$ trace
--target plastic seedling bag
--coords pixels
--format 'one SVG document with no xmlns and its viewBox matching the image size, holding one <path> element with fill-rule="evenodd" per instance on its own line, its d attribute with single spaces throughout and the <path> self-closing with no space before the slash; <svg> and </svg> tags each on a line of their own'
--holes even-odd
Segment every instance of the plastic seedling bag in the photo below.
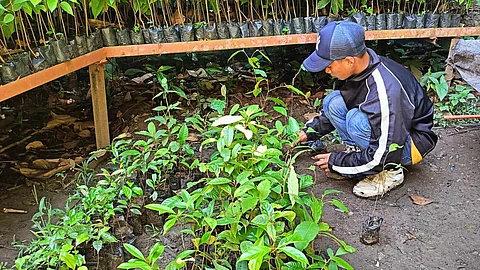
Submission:
<svg viewBox="0 0 480 270">
<path fill-rule="evenodd" d="M 441 13 L 440 16 L 438 26 L 441 28 L 449 28 L 451 24 L 451 14 L 447 13 Z"/>
<path fill-rule="evenodd" d="M 250 21 L 248 22 L 249 34 L 250 37 L 257 37 L 261 36 L 262 30 L 262 21 L 260 20 L 256 20 L 254 21 Z"/>
<path fill-rule="evenodd" d="M 313 18 L 311 17 L 305 17 L 304 20 L 305 29 L 305 33 L 312 33 L 314 32 L 313 23 Z"/>
<path fill-rule="evenodd" d="M 275 36 L 279 35 L 283 35 L 284 34 L 283 31 L 285 25 L 285 21 L 282 19 L 277 20 L 279 21 L 274 21 L 273 24 L 273 32 Z"/>
<path fill-rule="evenodd" d="M 352 21 L 362 26 L 362 27 L 366 27 L 366 18 L 364 14 L 360 12 L 359 12 L 352 15 Z"/>
<path fill-rule="evenodd" d="M 66 43 L 65 38 L 62 36 L 56 40 L 51 38 L 50 43 L 55 53 L 57 61 L 57 63 L 61 63 L 70 60 L 70 53 Z"/>
<path fill-rule="evenodd" d="M 376 16 L 374 15 L 370 16 L 366 16 L 365 23 L 366 21 L 366 26 L 367 30 L 375 30 L 376 28 L 375 29 L 376 21 Z"/>
<path fill-rule="evenodd" d="M 168 43 L 180 42 L 180 36 L 176 25 L 172 25 L 164 29 L 165 41 Z"/>
<path fill-rule="evenodd" d="M 117 46 L 117 43 L 115 29 L 112 28 L 112 27 L 109 27 L 101 29 L 102 37 L 104 46 L 108 47 L 111 46 Z"/>
<path fill-rule="evenodd" d="M 219 22 L 218 24 L 217 22 L 217 27 L 218 39 L 228 39 L 230 38 L 230 34 L 228 26 L 229 25 L 225 22 Z"/>
<path fill-rule="evenodd" d="M 0 75 L 4 84 L 6 84 L 17 80 L 18 76 L 19 76 L 15 70 L 15 66 L 12 62 L 8 62 L 0 65 Z"/>
<path fill-rule="evenodd" d="M 159 27 L 153 27 L 155 28 L 150 28 L 148 29 L 150 34 L 151 43 L 154 44 L 164 43 L 165 41 L 164 31 L 163 28 Z"/>
<path fill-rule="evenodd" d="M 376 16 L 375 29 L 378 30 L 385 30 L 387 29 L 386 18 L 386 14 L 377 14 Z"/>
<path fill-rule="evenodd" d="M 403 23 L 402 27 L 405 29 L 412 29 L 416 28 L 416 17 L 417 16 L 409 14 L 411 15 L 405 15 L 403 18 Z"/>
<path fill-rule="evenodd" d="M 396 29 L 397 25 L 397 14 L 393 13 L 395 14 L 387 14 L 386 17 L 386 22 L 387 28 L 388 30 L 392 30 Z"/>
<path fill-rule="evenodd" d="M 183 42 L 195 41 L 195 33 L 193 27 L 194 26 L 190 23 L 186 23 L 188 24 L 181 25 L 179 26 L 180 40 Z"/>
<path fill-rule="evenodd" d="M 132 43 L 130 36 L 129 31 L 128 29 L 124 29 L 122 30 L 117 30 L 116 33 L 117 42 L 119 46 L 129 45 L 133 44 Z"/>
<path fill-rule="evenodd" d="M 262 20 L 261 23 L 262 23 L 261 30 L 261 36 L 273 36 L 274 34 L 273 21 L 272 19 L 268 19 L 266 20 Z"/>
<path fill-rule="evenodd" d="M 75 40 L 77 52 L 78 56 L 83 55 L 89 52 L 87 44 L 87 40 L 85 36 L 75 36 Z"/>
<path fill-rule="evenodd" d="M 436 28 L 438 25 L 439 20 L 440 16 L 439 14 L 428 13 L 426 17 L 425 28 Z"/>
<path fill-rule="evenodd" d="M 194 28 L 195 30 L 195 34 L 196 40 L 201 41 L 201 40 L 205 40 L 205 27 L 206 23 L 204 22 L 199 23 L 195 24 Z"/>
<path fill-rule="evenodd" d="M 239 25 L 242 35 L 243 38 L 248 37 L 249 37 L 249 31 L 247 22 L 241 22 L 243 23 L 239 23 Z"/>
<path fill-rule="evenodd" d="M 451 18 L 451 22 L 450 27 L 459 27 L 460 25 L 461 18 L 461 14 L 452 14 Z"/>
<path fill-rule="evenodd" d="M 71 39 L 73 40 L 69 40 L 69 44 L 67 44 L 68 49 L 69 53 L 70 59 L 73 59 L 79 56 L 78 53 L 78 52 L 75 39 Z"/>
<path fill-rule="evenodd" d="M 145 43 L 144 38 L 144 36 L 141 30 L 137 30 L 137 31 L 130 29 L 132 30 L 129 30 L 130 37 L 131 39 L 131 43 L 134 45 L 140 45 Z"/>
<path fill-rule="evenodd" d="M 43 54 L 39 47 L 31 57 L 31 58 L 33 69 L 36 72 L 41 71 L 49 67 L 51 67 L 50 66 L 46 58 Z"/>
<path fill-rule="evenodd" d="M 291 24 L 292 34 L 305 34 L 305 22 L 303 17 L 292 18 Z"/>
<path fill-rule="evenodd" d="M 404 14 L 397 14 L 397 20 L 396 29 L 402 29 L 403 27 L 403 20 Z"/>
<path fill-rule="evenodd" d="M 292 26 L 291 21 L 285 21 L 284 24 L 284 28 L 283 26 L 282 33 L 285 34 L 294 34 L 293 29 L 292 31 Z"/>
<path fill-rule="evenodd" d="M 205 30 L 205 40 L 217 40 L 218 38 L 218 36 L 216 24 L 215 22 L 210 22 L 206 25 Z"/>
<path fill-rule="evenodd" d="M 226 24 L 229 31 L 230 37 L 235 39 L 236 38 L 242 38 L 242 33 L 239 24 L 235 22 L 230 22 Z"/>
<path fill-rule="evenodd" d="M 320 29 L 324 27 L 326 24 L 327 18 L 326 16 L 323 16 L 319 17 L 313 18 L 313 29 L 315 33 L 318 33 Z"/>
<path fill-rule="evenodd" d="M 146 44 L 152 44 L 152 41 L 149 29 L 141 29 L 141 32 L 143 36 L 144 42 Z"/>
<path fill-rule="evenodd" d="M 425 28 L 425 22 L 426 16 L 423 14 L 417 14 L 415 15 L 416 19 L 416 28 L 418 29 Z"/>
<path fill-rule="evenodd" d="M 22 77 L 28 76 L 32 73 L 31 68 L 32 62 L 31 64 L 31 59 L 29 53 L 25 52 L 26 53 L 20 53 L 14 56 L 14 60 L 13 61 L 15 68 L 16 73 Z"/>
<path fill-rule="evenodd" d="M 48 62 L 49 66 L 53 66 L 57 64 L 57 60 L 53 49 L 52 46 L 48 45 L 45 46 L 41 47 L 38 48 L 38 49 Z"/>
<path fill-rule="evenodd" d="M 103 41 L 101 32 L 97 31 L 92 33 L 91 33 L 89 37 L 87 37 L 87 47 L 90 52 L 98 49 L 103 47 Z"/>
</svg>

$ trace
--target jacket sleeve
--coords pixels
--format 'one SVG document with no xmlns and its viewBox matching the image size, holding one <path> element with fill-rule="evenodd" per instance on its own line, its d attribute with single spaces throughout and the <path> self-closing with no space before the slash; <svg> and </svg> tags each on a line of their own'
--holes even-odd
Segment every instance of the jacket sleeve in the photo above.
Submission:
<svg viewBox="0 0 480 270">
<path fill-rule="evenodd" d="M 316 116 L 308 121 L 303 129 L 303 130 L 306 134 L 309 141 L 318 139 L 334 130 L 335 129 L 331 122 L 324 116 L 323 111 L 323 109 L 320 113 L 320 115 Z M 310 128 L 314 130 L 314 132 L 307 132 Z"/>
<path fill-rule="evenodd" d="M 365 101 L 359 106 L 359 110 L 367 115 L 371 126 L 371 133 L 369 147 L 359 152 L 332 152 L 329 159 L 329 168 L 349 178 L 358 178 L 377 173 L 392 164 L 400 164 L 402 157 L 402 148 L 389 150 L 392 144 L 403 146 L 409 134 L 409 115 L 413 112 L 414 108 L 405 94 L 401 85 L 397 80 L 386 75 L 387 78 L 383 78 L 377 68 L 372 74 L 373 76 L 366 81 L 369 92 Z"/>
</svg>

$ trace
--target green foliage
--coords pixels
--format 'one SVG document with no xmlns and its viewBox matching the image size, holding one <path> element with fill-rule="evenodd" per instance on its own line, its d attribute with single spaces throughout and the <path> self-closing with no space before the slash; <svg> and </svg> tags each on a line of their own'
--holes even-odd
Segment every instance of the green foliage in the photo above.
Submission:
<svg viewBox="0 0 480 270">
<path fill-rule="evenodd" d="M 444 76 L 445 72 L 436 72 L 432 73 L 430 68 L 429 71 L 425 74 L 423 76 L 420 80 L 420 84 L 425 88 L 427 92 L 433 90 L 438 95 L 440 102 L 444 99 L 448 92 L 448 84 L 446 81 Z"/>
<path fill-rule="evenodd" d="M 134 258 L 130 260 L 119 265 L 117 269 L 137 269 L 139 268 L 143 270 L 158 270 L 159 268 L 156 262 L 160 258 L 164 251 L 165 247 L 157 243 L 151 248 L 150 253 L 146 258 L 135 246 L 128 244 L 124 244 L 125 249 L 131 254 Z"/>
<path fill-rule="evenodd" d="M 453 87 L 451 87 L 449 92 L 445 99 L 441 102 L 435 103 L 435 120 L 436 124 L 446 125 L 448 124 L 443 118 L 443 114 L 462 115 L 475 115 L 480 113 L 480 109 L 478 105 L 479 98 L 473 94 L 474 90 L 470 86 L 456 85 Z M 467 121 L 462 119 L 462 122 L 469 122 Z M 476 120 L 469 120 L 474 121 Z"/>
<path fill-rule="evenodd" d="M 193 252 L 204 259 L 203 268 L 232 269 L 227 260 L 233 255 L 237 257 L 236 269 L 262 269 L 270 262 L 274 268 L 288 267 L 292 262 L 296 262 L 304 270 L 308 265 L 321 264 L 325 267 L 336 264 L 335 260 L 327 261 L 314 254 L 313 241 L 318 235 L 332 238 L 345 250 L 352 253 L 354 249 L 332 235 L 329 225 L 321 221 L 324 197 L 334 192 L 328 192 L 319 200 L 312 195 L 308 195 L 302 190 L 313 184 L 311 176 L 298 175 L 293 166 L 296 156 L 283 160 L 282 146 L 290 143 L 299 131 L 298 124 L 291 116 L 285 124 L 277 120 L 274 128 L 269 128 L 258 122 L 265 114 L 257 104 L 234 110 L 231 114 L 219 117 L 211 124 L 209 137 L 201 144 L 205 147 L 213 147 L 215 150 L 209 162 L 200 162 L 197 167 L 207 176 L 196 182 L 187 184 L 187 189 L 175 196 L 167 199 L 160 204 L 150 204 L 145 207 L 167 216 L 163 229 L 165 235 L 176 223 L 193 224 L 185 233 L 192 235 L 195 249 L 189 251 L 189 255 L 180 259 L 185 263 Z M 345 206 L 337 200 L 331 200 L 331 204 L 347 212 Z M 177 260 L 168 265 L 173 269 L 178 269 Z M 281 114 L 288 112 L 282 107 L 276 107 Z M 215 252 L 206 254 L 203 250 L 212 250 Z"/>
</svg>

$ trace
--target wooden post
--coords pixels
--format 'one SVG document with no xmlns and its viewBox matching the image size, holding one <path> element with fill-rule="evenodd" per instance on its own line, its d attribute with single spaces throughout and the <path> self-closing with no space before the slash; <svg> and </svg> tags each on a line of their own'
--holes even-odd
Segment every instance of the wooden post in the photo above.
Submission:
<svg viewBox="0 0 480 270">
<path fill-rule="evenodd" d="M 105 80 L 105 76 L 104 74 L 106 66 L 106 60 L 99 62 L 95 63 L 89 66 L 89 70 L 90 78 L 92 102 L 93 110 L 96 141 L 97 149 L 103 148 L 109 145 L 110 143 L 109 125 L 108 118 L 108 112 L 106 99 Z"/>
<path fill-rule="evenodd" d="M 453 54 L 453 50 L 456 44 L 458 43 L 459 39 L 460 38 L 455 38 L 451 39 L 451 42 L 447 59 L 447 62 L 445 70 L 445 78 L 449 86 L 453 78 L 453 70 L 454 72 L 453 66 L 453 62 L 451 58 Z"/>
</svg>

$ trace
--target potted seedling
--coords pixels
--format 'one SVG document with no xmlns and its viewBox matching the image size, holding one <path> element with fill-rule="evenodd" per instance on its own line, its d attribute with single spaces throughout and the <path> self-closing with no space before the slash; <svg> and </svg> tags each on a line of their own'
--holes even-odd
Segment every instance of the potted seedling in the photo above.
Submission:
<svg viewBox="0 0 480 270">
<path fill-rule="evenodd" d="M 433 12 L 429 13 L 426 14 L 425 24 L 425 28 L 435 28 L 437 27 L 439 22 L 440 14 L 437 13 L 441 1 L 438 1 L 437 4 L 434 9 Z"/>
<path fill-rule="evenodd" d="M 229 25 L 231 23 L 230 16 L 230 7 L 228 3 L 228 0 L 224 0 L 220 2 L 216 0 L 217 6 L 219 6 L 218 18 L 217 27 L 218 38 L 221 39 L 228 39 L 230 38 Z M 222 21 L 221 17 L 221 13 L 225 14 L 224 15 L 225 21 Z M 226 5 L 223 4 L 226 3 Z"/>
<path fill-rule="evenodd" d="M 289 10 L 291 9 L 293 13 L 293 18 L 291 21 L 291 25 L 292 33 L 295 34 L 304 34 L 305 32 L 305 19 L 302 17 L 297 17 L 296 9 L 294 0 L 292 0 L 292 3 L 290 7 L 289 3 L 288 5 L 289 1 L 287 1 L 287 6 L 289 6 Z"/>
<path fill-rule="evenodd" d="M 183 14 L 183 9 L 182 4 L 180 0 L 177 0 L 177 10 L 174 17 L 175 19 L 175 23 L 179 24 L 178 31 L 179 29 L 180 36 L 180 40 L 183 42 L 194 41 L 195 39 L 195 34 L 192 23 L 185 23 L 186 18 Z"/>
<path fill-rule="evenodd" d="M 373 4 L 373 0 L 372 1 L 371 6 L 367 7 L 365 4 L 363 7 L 367 15 L 365 19 L 366 27 L 367 30 L 375 30 L 376 22 L 376 17 L 374 13 Z"/>
<path fill-rule="evenodd" d="M 316 34 L 323 26 L 325 26 L 327 18 L 326 16 L 320 16 L 319 11 L 320 10 L 324 9 L 328 3 L 329 2 L 316 0 L 315 3 L 315 16 L 312 21 L 313 26 L 313 30 Z"/>
<path fill-rule="evenodd" d="M 250 38 L 251 37 L 256 37 L 261 35 L 262 29 L 262 21 L 260 20 L 255 20 L 254 14 L 254 10 L 255 8 L 253 0 L 248 0 L 249 14 L 248 29 Z"/>
<path fill-rule="evenodd" d="M 281 5 L 280 1 L 273 1 L 272 5 L 271 6 L 273 17 L 273 35 L 282 35 L 285 23 L 285 20 L 281 18 L 279 18 L 280 10 L 281 12 L 280 5 Z"/>
<path fill-rule="evenodd" d="M 407 29 L 414 29 L 416 25 L 416 17 L 414 13 L 414 8 L 416 1 L 413 1 L 412 0 L 410 8 L 408 5 L 409 1 L 405 1 L 403 10 L 404 14 L 402 24 L 402 28 Z"/>
<path fill-rule="evenodd" d="M 260 0 L 262 17 L 261 26 L 261 36 L 272 36 L 274 35 L 273 24 L 273 19 L 269 18 L 268 17 L 268 10 L 270 6 L 271 8 L 273 4 L 273 0 L 268 6 L 268 3 L 264 3 L 264 0 Z"/>
<path fill-rule="evenodd" d="M 226 1 L 227 11 L 227 26 L 230 38 L 242 38 L 242 32 L 240 28 L 239 21 L 240 23 L 241 18 L 238 1 L 233 2 L 236 4 L 233 7 L 233 12 L 238 21 L 238 22 L 234 22 L 231 17 L 231 11 L 232 7 L 229 5 L 229 1 L 228 0 Z"/>
<path fill-rule="evenodd" d="M 138 45 L 143 44 L 145 43 L 144 36 L 142 30 L 143 29 L 145 29 L 145 25 L 142 18 L 142 7 L 144 7 L 147 1 L 143 0 L 131 0 L 130 5 L 133 11 L 134 23 L 134 28 L 129 30 L 130 38 L 133 45 Z"/>
<path fill-rule="evenodd" d="M 180 42 L 180 36 L 178 31 L 176 25 L 172 24 L 173 18 L 173 12 L 169 3 L 168 0 L 163 0 L 161 1 L 162 5 L 162 12 L 164 20 L 165 25 L 163 30 L 164 34 L 165 42 L 169 43 Z"/>
</svg>

